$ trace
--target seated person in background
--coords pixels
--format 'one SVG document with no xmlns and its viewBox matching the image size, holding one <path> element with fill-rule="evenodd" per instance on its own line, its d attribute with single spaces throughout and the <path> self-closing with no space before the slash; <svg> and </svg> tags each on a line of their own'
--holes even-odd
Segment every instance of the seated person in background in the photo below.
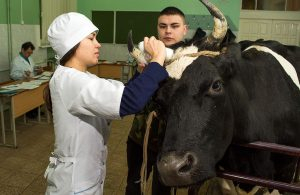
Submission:
<svg viewBox="0 0 300 195">
<path fill-rule="evenodd" d="M 42 73 L 42 68 L 38 68 L 38 66 L 35 66 L 35 64 L 31 56 L 33 54 L 33 50 L 35 49 L 34 45 L 30 42 L 26 42 L 22 44 L 21 49 L 21 50 L 18 56 L 17 55 L 13 61 L 12 60 L 10 75 L 11 79 L 15 80 L 19 80 L 28 79 L 32 77 L 36 74 L 37 75 Z M 36 108 L 26 113 L 27 118 L 36 118 L 38 114 L 38 109 Z"/>
<path fill-rule="evenodd" d="M 10 76 L 13 80 L 17 80 L 28 79 L 30 78 L 36 74 L 37 75 L 42 73 L 42 68 L 39 68 L 35 67 L 35 64 L 31 56 L 33 54 L 33 50 L 35 49 L 34 45 L 30 42 L 26 42 L 22 44 L 20 53 L 15 58 L 12 62 L 11 67 Z"/>
</svg>

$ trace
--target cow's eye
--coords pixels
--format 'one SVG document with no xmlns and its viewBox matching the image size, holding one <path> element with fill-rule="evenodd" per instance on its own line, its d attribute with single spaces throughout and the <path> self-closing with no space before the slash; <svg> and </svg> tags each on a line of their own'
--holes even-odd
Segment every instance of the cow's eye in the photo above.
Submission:
<svg viewBox="0 0 300 195">
<path fill-rule="evenodd" d="M 220 80 L 216 80 L 218 81 L 214 81 L 211 86 L 211 93 L 218 93 L 222 91 L 223 87 L 223 82 Z"/>
</svg>

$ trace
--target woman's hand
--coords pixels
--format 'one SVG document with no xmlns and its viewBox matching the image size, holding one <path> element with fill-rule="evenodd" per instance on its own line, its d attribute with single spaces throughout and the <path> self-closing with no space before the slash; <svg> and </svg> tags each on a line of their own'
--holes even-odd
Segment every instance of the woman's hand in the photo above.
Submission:
<svg viewBox="0 0 300 195">
<path fill-rule="evenodd" d="M 165 58 L 166 53 L 165 50 L 165 46 L 163 42 L 159 40 L 158 40 L 153 36 L 149 38 L 147 37 L 144 38 L 144 47 L 147 52 L 151 55 L 151 62 L 156 62 L 163 66 Z"/>
<path fill-rule="evenodd" d="M 137 70 L 139 73 L 143 72 L 144 69 L 146 65 L 143 63 L 138 63 Z"/>
</svg>

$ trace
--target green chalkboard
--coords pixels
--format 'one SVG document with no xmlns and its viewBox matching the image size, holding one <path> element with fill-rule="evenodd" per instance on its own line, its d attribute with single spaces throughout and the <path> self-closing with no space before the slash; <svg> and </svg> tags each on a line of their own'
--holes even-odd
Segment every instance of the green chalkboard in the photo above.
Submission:
<svg viewBox="0 0 300 195">
<path fill-rule="evenodd" d="M 99 29 L 99 31 L 97 36 L 97 40 L 101 43 L 113 43 L 113 38 L 114 32 L 113 34 L 114 26 L 114 12 L 112 11 L 92 11 L 92 21 Z"/>
<path fill-rule="evenodd" d="M 132 30 L 134 44 L 139 42 L 142 41 L 145 36 L 156 36 L 157 38 L 157 19 L 159 15 L 159 12 L 151 12 L 131 11 L 117 11 L 116 14 L 116 40 L 115 40 L 117 44 L 126 44 L 127 42 L 127 37 L 129 30 Z"/>
</svg>

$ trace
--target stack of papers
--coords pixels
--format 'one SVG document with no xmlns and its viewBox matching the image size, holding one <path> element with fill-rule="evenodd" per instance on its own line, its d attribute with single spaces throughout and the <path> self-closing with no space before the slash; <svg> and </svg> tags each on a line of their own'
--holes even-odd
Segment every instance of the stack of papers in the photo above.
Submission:
<svg viewBox="0 0 300 195">
<path fill-rule="evenodd" d="M 14 84 L 3 86 L 0 87 L 0 94 L 13 94 L 17 93 L 18 90 L 22 90 L 33 89 L 38 88 L 41 84 L 46 82 L 49 81 L 53 73 L 54 72 L 45 71 L 40 75 L 34 76 L 35 80 L 32 80 L 27 82 L 23 82 L 19 84 Z"/>
<path fill-rule="evenodd" d="M 52 76 L 53 72 L 46 71 L 42 73 L 42 74 L 34 76 L 33 78 L 36 79 L 42 80 L 46 80 L 46 81 L 50 80 L 51 76 Z"/>
<path fill-rule="evenodd" d="M 51 77 L 53 73 L 54 72 L 47 71 L 45 71 L 41 74 L 44 76 Z"/>
<path fill-rule="evenodd" d="M 1 89 L 14 90 L 29 89 L 33 89 L 39 87 L 40 84 L 35 82 L 29 81 L 31 82 L 23 82 L 20 84 L 16 84 L 12 85 L 2 86 Z"/>
<path fill-rule="evenodd" d="M 12 91 L 28 89 L 34 89 L 40 86 L 41 84 L 45 82 L 45 80 L 34 80 L 27 82 L 23 82 L 19 84 L 15 84 L 3 86 L 1 88 L 0 87 L 1 91 L 7 92 L 5 91 Z"/>
<path fill-rule="evenodd" d="M 19 84 L 19 88 L 22 89 L 33 89 L 39 87 L 39 86 L 41 83 L 40 82 L 36 82 L 34 79 L 33 81 L 25 82 L 21 82 L 23 83 Z"/>
<path fill-rule="evenodd" d="M 17 90 L 7 89 L 0 88 L 0 94 L 16 94 L 17 92 Z"/>
<path fill-rule="evenodd" d="M 2 86 L 1 89 L 12 90 L 19 90 L 20 89 L 19 86 L 21 84 L 14 84 L 12 85 Z"/>
</svg>

